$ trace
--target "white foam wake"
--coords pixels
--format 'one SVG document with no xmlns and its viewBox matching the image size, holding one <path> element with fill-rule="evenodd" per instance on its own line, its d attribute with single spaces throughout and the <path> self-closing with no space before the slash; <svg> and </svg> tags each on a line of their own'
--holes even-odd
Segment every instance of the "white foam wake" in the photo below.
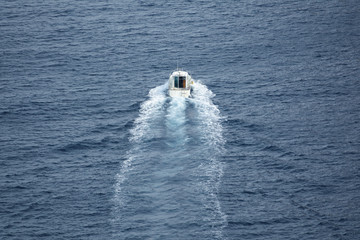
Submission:
<svg viewBox="0 0 360 240">
<path fill-rule="evenodd" d="M 186 143 L 187 139 L 185 131 L 186 117 L 185 113 L 186 107 L 186 102 L 185 98 L 181 97 L 177 97 L 171 99 L 170 105 L 168 109 L 168 112 L 166 116 L 166 124 L 168 131 L 168 139 L 167 144 L 171 146 L 182 145 Z"/>
<path fill-rule="evenodd" d="M 207 87 L 200 82 L 194 83 L 194 89 L 192 94 L 193 98 L 191 101 L 193 102 L 198 113 L 198 118 L 199 126 L 201 129 L 201 139 L 206 145 L 210 146 L 209 151 L 203 155 L 206 160 L 202 162 L 197 169 L 197 174 L 207 180 L 199 182 L 200 187 L 204 193 L 203 204 L 206 209 L 211 209 L 210 213 L 204 217 L 206 221 L 210 222 L 213 235 L 215 239 L 223 239 L 223 235 L 222 233 L 223 229 L 227 224 L 227 215 L 222 211 L 220 202 L 218 198 L 218 194 L 224 167 L 222 162 L 219 161 L 219 156 L 223 153 L 225 141 L 223 137 L 223 129 L 221 123 L 222 118 L 219 110 L 216 105 L 213 104 L 211 98 L 215 96 Z"/>
<path fill-rule="evenodd" d="M 119 228 L 128 220 L 121 217 L 125 216 L 130 217 L 132 212 L 141 207 L 134 200 L 134 196 L 152 199 L 152 213 L 147 215 L 149 222 L 145 222 L 150 226 L 163 226 L 163 224 L 157 225 L 157 218 L 159 214 L 164 214 L 162 208 L 154 207 L 159 203 L 166 208 L 172 209 L 173 214 L 187 213 L 197 218 L 201 228 L 208 230 L 199 234 L 206 234 L 211 239 L 224 239 L 222 232 L 227 223 L 226 215 L 222 211 L 220 202 L 218 198 L 218 194 L 224 167 L 219 159 L 224 149 L 224 142 L 220 111 L 211 99 L 214 95 L 206 86 L 199 82 L 195 84 L 191 99 L 179 98 L 168 98 L 166 94 L 167 84 L 151 89 L 149 93 L 149 99 L 141 104 L 139 117 L 134 121 L 134 126 L 130 131 L 131 135 L 129 139 L 133 144 L 132 148 L 128 151 L 126 159 L 122 164 L 120 171 L 116 176 L 115 191 L 115 208 L 116 215 L 114 220 Z M 182 188 L 184 196 L 190 195 L 186 199 L 176 198 Z M 171 200 L 173 196 L 178 200 L 180 205 Z M 177 217 L 174 221 L 182 222 L 182 219 Z M 162 145 L 165 138 L 166 145 Z M 182 203 L 186 208 L 180 207 Z M 153 149 L 160 146 L 157 150 Z M 162 140 L 158 141 L 157 137 Z"/>
<path fill-rule="evenodd" d="M 193 98 L 192 100 L 194 103 L 199 115 L 199 119 L 201 122 L 203 132 L 202 139 L 208 144 L 216 148 L 217 150 L 222 151 L 222 148 L 225 142 L 223 136 L 223 129 L 221 123 L 221 119 L 220 112 L 216 105 L 214 105 L 211 99 L 215 94 L 199 81 L 194 84 L 194 89 L 192 94 Z"/>
<path fill-rule="evenodd" d="M 165 92 L 169 84 L 166 83 L 162 85 L 154 88 L 150 90 L 148 95 L 149 99 L 142 103 L 139 111 L 140 113 L 138 118 L 134 121 L 134 127 L 130 131 L 131 135 L 129 139 L 130 141 L 138 144 L 139 143 L 148 139 L 154 138 L 158 132 L 153 129 L 154 128 L 153 124 L 156 118 L 160 118 L 163 111 L 163 106 L 166 100 L 166 94 Z M 127 173 L 131 170 L 134 159 L 136 155 L 140 150 L 138 145 L 135 145 L 132 149 L 128 151 L 126 159 L 122 164 L 120 172 L 116 175 L 115 192 L 115 197 L 116 205 L 119 207 L 123 205 L 123 197 L 121 193 L 123 184 L 126 179 Z"/>
<path fill-rule="evenodd" d="M 130 141 L 134 142 L 138 142 L 155 137 L 154 134 L 158 133 L 152 130 L 151 124 L 156 117 L 159 116 L 163 109 L 163 106 L 166 100 L 166 94 L 165 92 L 168 86 L 168 82 L 162 85 L 154 88 L 150 90 L 148 95 L 149 99 L 141 104 L 140 113 L 139 117 L 135 120 L 134 124 L 134 128 L 130 130 L 131 136 Z"/>
</svg>

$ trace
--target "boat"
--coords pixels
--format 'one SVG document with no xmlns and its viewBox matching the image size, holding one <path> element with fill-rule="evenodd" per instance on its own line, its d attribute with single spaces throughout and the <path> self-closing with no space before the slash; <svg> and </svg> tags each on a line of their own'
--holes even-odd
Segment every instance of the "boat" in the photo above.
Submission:
<svg viewBox="0 0 360 240">
<path fill-rule="evenodd" d="M 172 73 L 169 78 L 169 90 L 168 92 L 170 97 L 183 97 L 187 98 L 191 97 L 191 92 L 192 86 L 194 83 L 192 79 L 190 74 L 188 72 L 181 70 L 177 70 L 173 72 Z"/>
</svg>

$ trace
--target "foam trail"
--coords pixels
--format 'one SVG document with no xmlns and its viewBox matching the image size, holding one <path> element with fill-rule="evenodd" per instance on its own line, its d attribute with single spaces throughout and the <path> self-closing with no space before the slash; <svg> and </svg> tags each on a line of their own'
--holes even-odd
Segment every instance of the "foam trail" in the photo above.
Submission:
<svg viewBox="0 0 360 240">
<path fill-rule="evenodd" d="M 186 102 L 185 98 L 179 97 L 175 98 L 172 98 L 168 109 L 168 113 L 166 117 L 166 124 L 168 131 L 168 136 L 170 137 L 167 142 L 168 145 L 173 146 L 180 145 L 184 145 L 186 142 L 185 129 L 184 129 L 186 122 L 185 110 L 186 108 Z"/>
<path fill-rule="evenodd" d="M 223 146 L 225 142 L 223 136 L 223 132 L 221 123 L 221 119 L 220 112 L 216 105 L 213 104 L 211 98 L 215 96 L 207 87 L 200 82 L 194 83 L 193 99 L 192 99 L 198 112 L 200 121 L 204 131 L 202 136 L 202 140 L 214 147 L 219 151 L 223 151 Z"/>
<path fill-rule="evenodd" d="M 130 141 L 135 142 L 139 142 L 148 139 L 156 137 L 155 135 L 157 132 L 152 130 L 151 122 L 155 118 L 159 116 L 162 111 L 163 106 L 166 100 L 166 96 L 165 91 L 169 85 L 166 83 L 162 85 L 154 88 L 150 90 L 148 96 L 150 97 L 148 100 L 141 104 L 140 113 L 139 117 L 135 120 L 134 127 L 130 132 L 132 136 L 130 137 Z"/>
<path fill-rule="evenodd" d="M 137 143 L 154 138 L 155 138 L 159 131 L 154 131 L 152 124 L 156 119 L 162 117 L 161 115 L 163 106 L 166 101 L 166 95 L 165 91 L 169 85 L 166 83 L 150 90 L 148 95 L 149 99 L 141 104 L 139 117 L 135 120 L 133 129 L 130 130 L 131 135 L 129 139 L 132 142 Z M 116 206 L 122 206 L 124 202 L 121 195 L 122 185 L 126 179 L 126 174 L 131 170 L 132 164 L 136 155 L 135 153 L 140 151 L 138 144 L 135 147 L 127 152 L 127 158 L 122 164 L 120 172 L 116 175 L 115 192 L 115 201 L 117 202 Z"/>
<path fill-rule="evenodd" d="M 206 221 L 211 222 L 212 226 L 211 227 L 214 239 L 223 239 L 223 235 L 222 233 L 223 229 L 227 224 L 227 219 L 226 214 L 222 212 L 220 202 L 218 198 L 218 194 L 222 175 L 223 175 L 223 164 L 218 160 L 218 156 L 224 151 L 224 147 L 225 141 L 223 137 L 223 129 L 222 129 L 220 112 L 216 105 L 213 104 L 211 98 L 215 96 L 207 87 L 200 82 L 194 83 L 193 99 L 190 100 L 193 102 L 198 113 L 198 122 L 201 133 L 200 140 L 206 145 L 210 146 L 209 151 L 203 155 L 207 159 L 200 164 L 196 171 L 206 181 L 200 181 L 199 185 L 203 192 L 203 204 L 206 209 L 211 209 L 210 213 L 204 217 Z"/>
<path fill-rule="evenodd" d="M 130 131 L 131 135 L 129 139 L 133 144 L 126 157 L 116 178 L 114 200 L 114 236 L 121 238 L 124 234 L 130 239 L 151 239 L 161 233 L 161 239 L 170 239 L 175 236 L 181 236 L 185 239 L 223 239 L 223 229 L 227 224 L 226 215 L 222 212 L 218 194 L 224 165 L 218 159 L 223 152 L 224 138 L 223 140 L 220 112 L 210 99 L 215 95 L 206 86 L 200 83 L 195 83 L 192 99 L 178 98 L 167 98 L 166 93 L 167 84 L 158 87 L 150 90 L 148 100 L 141 104 L 139 117 L 134 121 L 134 126 Z M 185 231 L 179 226 L 188 227 L 197 231 Z"/>
</svg>

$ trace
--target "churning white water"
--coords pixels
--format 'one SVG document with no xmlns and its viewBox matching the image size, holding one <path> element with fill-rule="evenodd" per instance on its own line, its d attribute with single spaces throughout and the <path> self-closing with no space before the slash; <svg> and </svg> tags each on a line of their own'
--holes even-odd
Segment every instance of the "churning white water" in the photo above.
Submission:
<svg viewBox="0 0 360 240">
<path fill-rule="evenodd" d="M 181 239 L 198 237 L 202 238 L 223 239 L 222 230 L 226 225 L 226 216 L 221 210 L 218 194 L 223 168 L 223 164 L 218 160 L 223 151 L 224 140 L 222 134 L 221 118 L 219 109 L 212 103 L 211 99 L 214 95 L 206 86 L 197 82 L 194 86 L 193 97 L 189 99 L 181 98 L 170 98 L 166 95 L 167 83 L 150 90 L 148 99 L 140 105 L 139 117 L 134 121 L 129 140 L 132 144 L 116 178 L 114 204 L 114 224 L 121 232 L 129 237 L 148 238 L 156 238 L 161 236 L 167 238 L 177 236 Z M 197 230 L 190 233 L 181 230 L 186 226 Z M 131 229 L 133 223 L 137 223 L 137 229 Z M 193 237 L 194 232 L 198 234 Z"/>
</svg>

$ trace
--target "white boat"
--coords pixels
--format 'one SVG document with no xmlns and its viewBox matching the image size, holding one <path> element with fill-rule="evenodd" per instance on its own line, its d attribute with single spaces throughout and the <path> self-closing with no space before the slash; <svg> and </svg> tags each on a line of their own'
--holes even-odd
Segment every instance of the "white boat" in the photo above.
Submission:
<svg viewBox="0 0 360 240">
<path fill-rule="evenodd" d="M 191 85 L 194 83 L 189 73 L 185 71 L 180 70 L 176 70 L 170 75 L 169 80 L 169 96 L 172 97 L 182 97 L 189 98 L 191 95 Z"/>
</svg>

